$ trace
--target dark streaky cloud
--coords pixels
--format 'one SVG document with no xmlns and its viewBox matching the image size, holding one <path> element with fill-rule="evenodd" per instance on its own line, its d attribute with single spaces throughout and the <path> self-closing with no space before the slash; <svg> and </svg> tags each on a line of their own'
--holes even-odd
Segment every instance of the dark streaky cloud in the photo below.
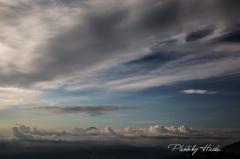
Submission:
<svg viewBox="0 0 240 159">
<path fill-rule="evenodd" d="M 102 115 L 103 113 L 104 112 L 109 111 L 124 110 L 133 109 L 137 109 L 138 107 L 120 106 L 111 106 L 101 105 L 99 106 L 44 106 L 29 108 L 32 109 L 42 109 L 49 112 L 54 113 L 86 113 L 90 115 Z"/>
<path fill-rule="evenodd" d="M 79 71 L 83 71 L 95 65 L 120 55 L 127 54 L 134 51 L 135 49 L 146 45 L 146 39 L 161 34 L 161 29 L 175 23 L 174 17 L 178 16 L 178 11 L 175 7 L 179 3 L 175 1 L 159 3 L 154 0 L 157 5 L 153 5 L 152 3 L 139 3 L 140 12 L 135 15 L 137 20 L 133 22 L 130 19 L 129 15 L 131 12 L 130 8 L 118 6 L 118 3 L 113 3 L 110 9 L 104 12 L 99 9 L 94 9 L 96 6 L 89 9 L 76 26 L 71 27 L 66 31 L 52 38 L 45 47 L 46 52 L 48 56 L 43 58 L 41 61 L 46 61 L 43 63 L 36 63 L 36 73 L 42 81 L 54 79 L 58 77 L 79 73 Z M 145 4 L 150 7 L 146 9 Z M 33 80 L 37 79 L 33 75 Z M 159 31 L 159 33 L 155 33 Z"/>
<path fill-rule="evenodd" d="M 213 32 L 213 29 L 211 28 L 206 28 L 208 29 L 198 30 L 194 31 L 189 33 L 186 37 L 185 39 L 187 43 L 188 42 L 189 42 L 201 39 L 202 38 L 209 35 Z"/>
<path fill-rule="evenodd" d="M 221 42 L 231 42 L 235 43 L 240 42 L 240 25 L 239 23 L 239 28 L 235 29 L 237 30 L 230 31 L 227 33 L 222 37 L 220 39 Z"/>
</svg>

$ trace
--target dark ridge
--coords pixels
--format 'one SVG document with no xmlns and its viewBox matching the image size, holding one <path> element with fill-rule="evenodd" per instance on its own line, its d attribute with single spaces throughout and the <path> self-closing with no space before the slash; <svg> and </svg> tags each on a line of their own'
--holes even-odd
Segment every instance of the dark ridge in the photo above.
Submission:
<svg viewBox="0 0 240 159">
<path fill-rule="evenodd" d="M 231 152 L 240 153 L 240 141 L 236 142 L 230 145 L 228 145 L 222 148 L 227 152 Z"/>
</svg>

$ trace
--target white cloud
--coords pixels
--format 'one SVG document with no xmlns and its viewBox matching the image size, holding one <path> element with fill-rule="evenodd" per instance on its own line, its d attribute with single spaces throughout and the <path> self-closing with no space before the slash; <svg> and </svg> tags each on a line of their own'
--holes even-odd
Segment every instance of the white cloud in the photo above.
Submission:
<svg viewBox="0 0 240 159">
<path fill-rule="evenodd" d="M 31 90 L 24 89 L 13 87 L 0 87 L 0 109 L 3 109 L 7 107 L 8 106 L 15 106 L 27 104 L 33 103 L 37 101 L 39 99 L 37 99 L 42 93 L 41 91 Z"/>
<path fill-rule="evenodd" d="M 70 133 L 78 135 L 86 135 L 86 131 L 84 129 L 77 127 L 73 127 L 70 131 Z"/>
<path fill-rule="evenodd" d="M 104 130 L 105 133 L 107 133 L 111 135 L 115 135 L 115 133 L 113 129 L 111 127 L 107 126 Z"/>
<path fill-rule="evenodd" d="M 210 92 L 206 90 L 198 90 L 190 89 L 188 90 L 184 90 L 180 91 L 188 94 L 195 94 L 193 93 L 200 94 L 216 94 L 216 92 Z"/>
<path fill-rule="evenodd" d="M 155 125 L 157 126 L 150 126 L 149 130 L 151 133 L 162 134 L 160 133 L 164 134 L 169 132 L 165 127 L 160 125 Z"/>
</svg>

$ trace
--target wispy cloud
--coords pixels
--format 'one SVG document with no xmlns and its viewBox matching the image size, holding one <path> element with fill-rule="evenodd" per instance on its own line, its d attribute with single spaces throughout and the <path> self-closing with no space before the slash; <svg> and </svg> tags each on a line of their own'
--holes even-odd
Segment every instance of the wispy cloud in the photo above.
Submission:
<svg viewBox="0 0 240 159">
<path fill-rule="evenodd" d="M 193 93 L 198 94 L 215 94 L 218 92 L 212 92 L 205 90 L 198 90 L 191 89 L 187 90 L 182 90 L 181 92 L 189 94 L 195 94 Z"/>
<path fill-rule="evenodd" d="M 113 66 L 109 69 L 102 70 L 98 72 L 94 72 L 91 76 L 83 78 L 79 77 L 79 82 L 72 83 L 74 84 L 69 83 L 65 85 L 65 89 L 69 91 L 73 91 L 89 89 L 102 89 L 116 91 L 135 91 L 158 86 L 163 86 L 175 84 L 180 82 L 184 82 L 192 80 L 199 80 L 216 77 L 227 75 L 237 74 L 239 69 L 240 68 L 238 64 L 240 61 L 239 57 L 225 57 L 218 58 L 213 61 L 208 59 L 211 55 L 208 54 L 202 55 L 204 57 L 192 56 L 191 54 L 187 54 L 180 58 L 171 61 L 164 64 L 159 67 L 155 67 L 150 70 L 144 70 L 141 65 L 133 66 L 129 65 L 125 66 L 126 65 Z M 114 69 L 114 73 L 112 69 Z"/>
<path fill-rule="evenodd" d="M 120 106 L 114 106 L 101 105 L 97 106 L 44 106 L 28 108 L 29 109 L 40 109 L 53 113 L 85 113 L 91 115 L 100 115 L 104 114 L 104 112 L 110 111 L 125 110 L 134 109 L 138 109 L 139 107 Z"/>
<path fill-rule="evenodd" d="M 3 109 L 7 107 L 8 106 L 13 106 L 26 104 L 35 103 L 33 102 L 37 101 L 37 98 L 44 92 L 40 91 L 32 90 L 17 88 L 18 87 L 0 87 L 0 109 Z"/>
<path fill-rule="evenodd" d="M 146 124 L 155 123 L 159 123 L 161 121 L 135 121 L 137 122 L 133 122 L 131 123 L 142 124 Z"/>
</svg>

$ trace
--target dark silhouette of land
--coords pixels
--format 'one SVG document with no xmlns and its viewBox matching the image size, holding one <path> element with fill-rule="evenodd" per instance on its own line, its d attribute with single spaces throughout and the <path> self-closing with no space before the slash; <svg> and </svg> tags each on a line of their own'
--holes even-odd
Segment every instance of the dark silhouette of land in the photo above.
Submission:
<svg viewBox="0 0 240 159">
<path fill-rule="evenodd" d="M 93 143 L 92 141 L 76 142 L 69 142 L 59 141 L 55 142 L 47 141 L 30 141 L 32 142 L 14 140 L 16 141 L 6 142 L 0 141 L 0 158 L 3 159 L 240 159 L 240 152 L 239 154 L 240 146 L 240 142 L 237 142 L 222 148 L 222 151 L 218 152 L 211 152 L 207 151 L 203 152 L 199 151 L 194 154 L 193 156 L 191 152 L 180 153 L 182 152 L 168 150 L 161 147 L 137 147 L 126 144 L 114 144 L 111 142 L 103 141 L 105 142 L 98 142 Z"/>
<path fill-rule="evenodd" d="M 167 159 L 240 159 L 240 141 L 237 142 L 230 145 L 224 146 L 220 152 L 213 152 L 207 151 L 203 152 L 199 151 L 192 155 L 192 152 L 185 153 L 175 156 L 176 157 L 166 158 Z"/>
</svg>

